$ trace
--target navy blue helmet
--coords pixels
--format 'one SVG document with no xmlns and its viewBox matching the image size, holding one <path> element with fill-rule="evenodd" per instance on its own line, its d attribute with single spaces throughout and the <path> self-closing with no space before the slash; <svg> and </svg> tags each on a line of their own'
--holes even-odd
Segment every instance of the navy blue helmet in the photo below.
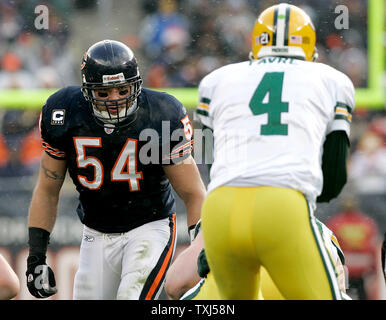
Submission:
<svg viewBox="0 0 386 320">
<path fill-rule="evenodd" d="M 84 55 L 81 67 L 82 79 L 82 91 L 84 96 L 91 104 L 94 116 L 99 124 L 104 125 L 122 126 L 128 124 L 128 119 L 132 119 L 135 114 L 138 107 L 136 100 L 141 92 L 142 80 L 139 73 L 137 61 L 131 49 L 123 43 L 112 40 L 103 40 L 92 45 Z M 114 88 L 123 89 L 124 97 L 112 100 L 107 100 L 99 97 L 95 94 L 95 90 L 109 89 Z M 112 112 L 115 108 L 116 112 Z"/>
</svg>

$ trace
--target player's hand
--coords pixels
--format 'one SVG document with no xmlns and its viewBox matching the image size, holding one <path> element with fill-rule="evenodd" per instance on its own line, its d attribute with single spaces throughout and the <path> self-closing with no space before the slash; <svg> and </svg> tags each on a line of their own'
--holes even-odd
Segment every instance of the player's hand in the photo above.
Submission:
<svg viewBox="0 0 386 320">
<path fill-rule="evenodd" d="M 27 279 L 27 286 L 30 293 L 37 298 L 45 298 L 49 297 L 57 292 L 55 279 L 54 274 L 52 270 L 46 263 L 46 256 L 29 256 L 27 260 L 27 269 L 26 273 Z"/>
<path fill-rule="evenodd" d="M 200 253 L 198 259 L 198 273 L 200 276 L 201 277 L 206 277 L 210 270 L 207 260 L 204 248 L 203 248 Z"/>
</svg>

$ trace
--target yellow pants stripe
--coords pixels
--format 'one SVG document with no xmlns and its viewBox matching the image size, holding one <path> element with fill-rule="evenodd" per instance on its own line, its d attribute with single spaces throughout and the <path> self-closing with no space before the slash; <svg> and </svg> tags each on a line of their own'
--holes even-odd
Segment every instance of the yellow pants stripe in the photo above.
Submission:
<svg viewBox="0 0 386 320">
<path fill-rule="evenodd" d="M 318 226 L 310 213 L 310 225 L 314 235 L 316 242 L 318 246 L 319 252 L 322 258 L 323 263 L 326 270 L 326 272 L 330 286 L 333 300 L 340 300 L 342 299 L 338 281 L 337 276 L 335 270 L 335 264 L 332 258 L 326 249 L 321 235 Z M 308 205 L 309 212 L 310 211 L 309 204 Z"/>
</svg>

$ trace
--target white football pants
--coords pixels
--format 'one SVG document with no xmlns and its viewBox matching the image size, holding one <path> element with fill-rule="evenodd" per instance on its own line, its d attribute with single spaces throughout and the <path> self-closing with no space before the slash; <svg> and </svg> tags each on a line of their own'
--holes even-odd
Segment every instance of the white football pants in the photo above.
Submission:
<svg viewBox="0 0 386 320">
<path fill-rule="evenodd" d="M 144 300 L 157 299 L 163 287 L 165 275 L 174 255 L 176 234 L 176 217 L 174 213 L 172 217 L 151 222 L 124 233 L 103 233 L 84 226 L 83 236 L 80 249 L 79 268 L 75 276 L 73 298 L 85 300 L 111 300 L 115 299 L 138 300 Z"/>
</svg>

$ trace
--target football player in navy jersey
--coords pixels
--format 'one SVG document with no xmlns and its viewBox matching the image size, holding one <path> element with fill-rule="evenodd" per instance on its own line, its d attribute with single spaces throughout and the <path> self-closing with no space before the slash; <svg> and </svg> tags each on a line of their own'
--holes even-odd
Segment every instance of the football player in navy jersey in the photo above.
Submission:
<svg viewBox="0 0 386 320">
<path fill-rule="evenodd" d="M 156 299 L 162 289 L 166 272 L 173 257 L 176 239 L 175 201 L 172 194 L 172 186 L 186 205 L 188 229 L 192 230 L 199 219 L 201 207 L 205 194 L 205 188 L 191 153 L 193 129 L 185 109 L 179 101 L 167 94 L 143 88 L 135 56 L 129 47 L 117 41 L 105 40 L 93 44 L 84 55 L 81 67 L 82 85 L 64 88 L 50 96 L 42 109 L 40 125 L 44 153 L 42 157 L 39 178 L 32 197 L 28 218 L 30 252 L 27 261 L 27 285 L 31 294 L 39 298 L 49 297 L 57 291 L 53 271 L 46 263 L 46 252 L 50 235 L 55 224 L 59 195 L 67 169 L 79 193 L 79 202 L 77 213 L 84 227 L 80 253 L 79 267 L 74 280 L 74 299 Z"/>
</svg>

